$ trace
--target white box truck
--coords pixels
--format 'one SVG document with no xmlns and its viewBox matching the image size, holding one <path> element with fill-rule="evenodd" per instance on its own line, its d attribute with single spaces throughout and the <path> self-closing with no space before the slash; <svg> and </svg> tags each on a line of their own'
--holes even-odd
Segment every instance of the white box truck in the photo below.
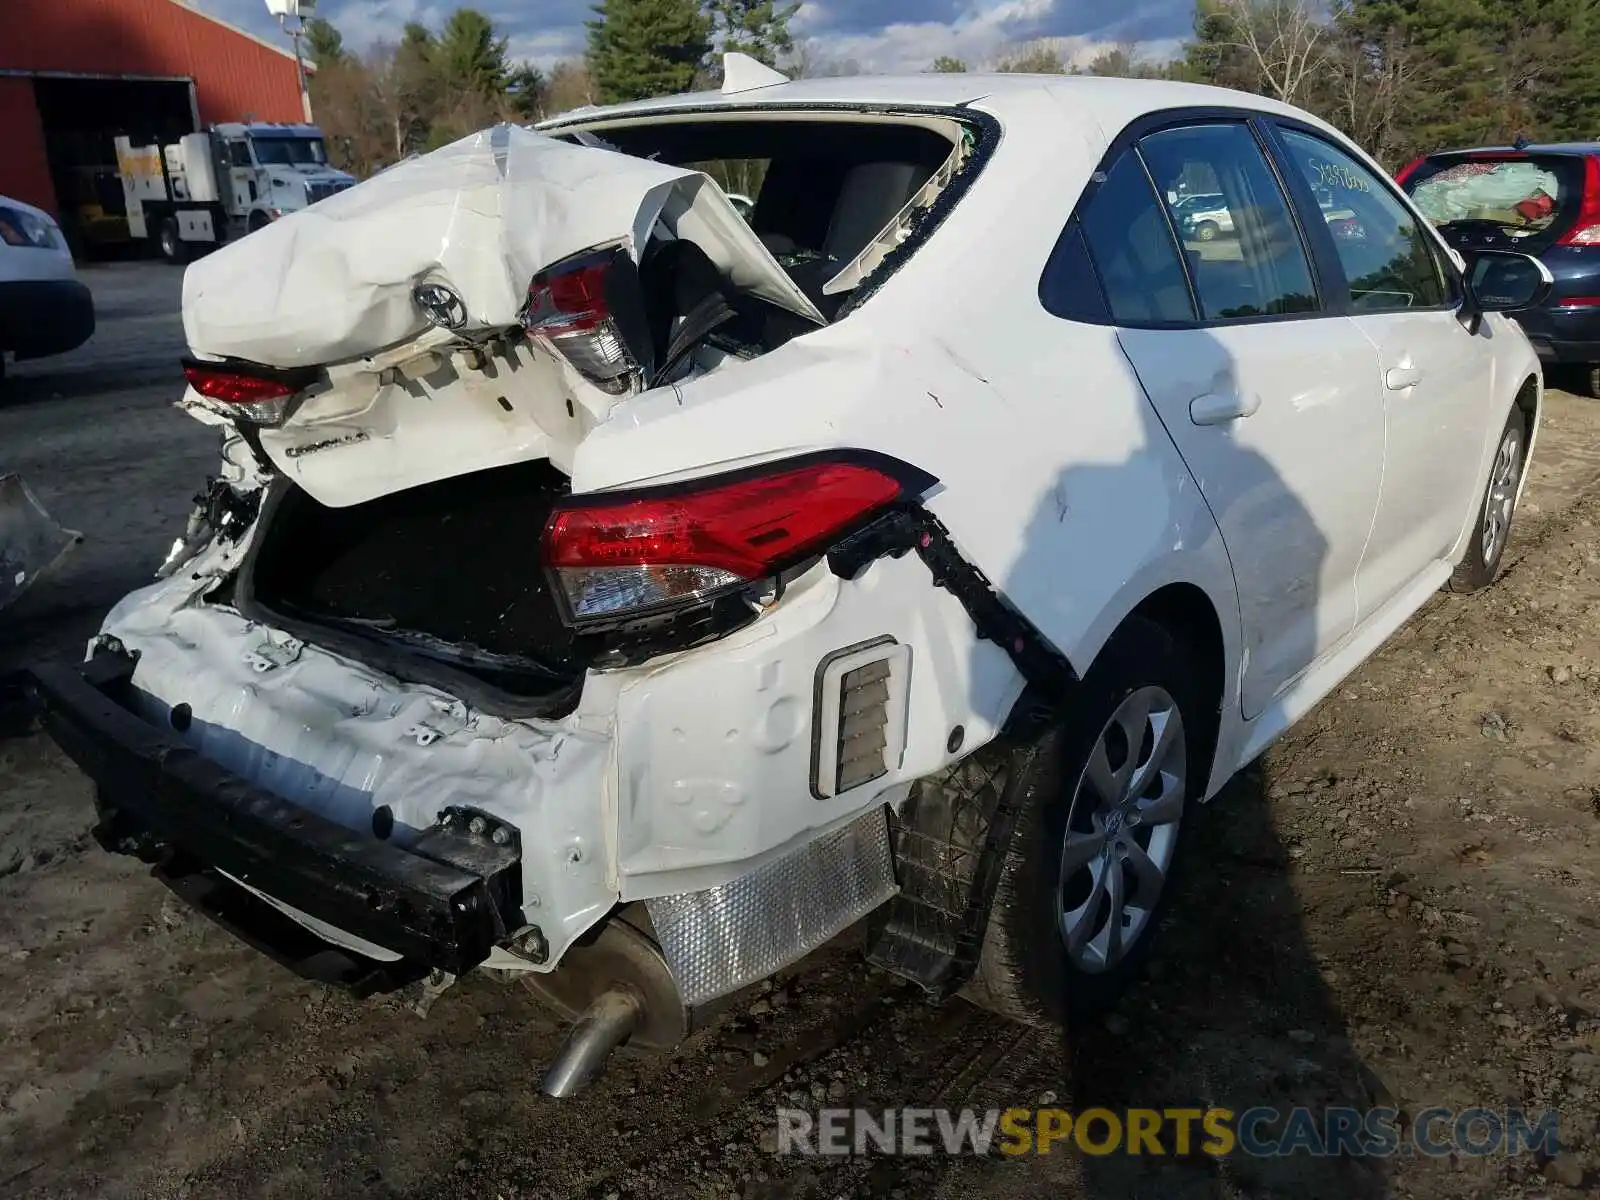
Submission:
<svg viewBox="0 0 1600 1200">
<path fill-rule="evenodd" d="M 321 130 L 312 124 L 226 123 L 184 136 L 173 144 L 136 146 L 125 135 L 115 138 L 119 174 L 122 182 L 130 235 L 136 239 L 153 238 L 168 261 L 184 262 L 197 251 L 232 240 L 355 184 L 355 177 L 330 167 Z"/>
</svg>

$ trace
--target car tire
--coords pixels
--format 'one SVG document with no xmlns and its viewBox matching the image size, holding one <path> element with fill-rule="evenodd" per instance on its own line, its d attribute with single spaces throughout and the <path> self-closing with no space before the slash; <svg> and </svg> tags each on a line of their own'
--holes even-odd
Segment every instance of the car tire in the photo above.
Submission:
<svg viewBox="0 0 1600 1200">
<path fill-rule="evenodd" d="M 1478 507 L 1465 555 L 1456 567 L 1447 585 L 1450 591 L 1463 594 L 1479 591 L 1492 583 L 1498 571 L 1508 539 L 1527 455 L 1527 422 L 1521 407 L 1513 406 L 1496 446 L 1485 490 Z"/>
<path fill-rule="evenodd" d="M 1111 1007 L 1141 970 L 1175 890 L 1172 884 L 1209 765 L 1200 747 L 1206 688 L 1188 647 L 1155 622 L 1136 617 L 1127 621 L 1107 644 L 1055 723 L 1019 761 L 1017 824 L 1001 871 L 977 970 L 962 993 L 973 1003 L 1029 1025 L 1071 1028 Z M 1133 745 L 1129 729 L 1139 729 L 1139 745 Z M 1100 788 L 1124 794 L 1108 798 Z"/>
<path fill-rule="evenodd" d="M 1204 242 L 1215 240 L 1221 232 L 1220 227 L 1215 221 L 1200 221 L 1195 227 L 1194 233 L 1197 240 Z"/>
</svg>

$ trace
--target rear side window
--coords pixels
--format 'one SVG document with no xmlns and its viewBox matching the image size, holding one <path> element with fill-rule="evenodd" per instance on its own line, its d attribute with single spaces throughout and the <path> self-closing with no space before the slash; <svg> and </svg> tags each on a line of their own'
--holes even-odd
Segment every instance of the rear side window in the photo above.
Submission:
<svg viewBox="0 0 1600 1200">
<path fill-rule="evenodd" d="M 1194 322 L 1195 315 L 1182 261 L 1157 197 L 1137 154 L 1129 151 L 1115 163 L 1082 214 L 1083 233 L 1114 322 L 1133 325 Z"/>
<path fill-rule="evenodd" d="M 1223 321 L 1317 311 L 1318 303 L 1310 263 L 1287 201 L 1251 131 L 1241 123 L 1174 127 L 1153 133 L 1139 143 L 1155 186 L 1165 199 L 1174 227 L 1179 231 L 1205 321 Z"/>
<path fill-rule="evenodd" d="M 1503 158 L 1477 157 L 1466 159 L 1443 156 L 1427 159 L 1406 179 L 1405 188 L 1416 208 L 1434 225 L 1444 227 L 1480 222 L 1516 241 L 1553 233 L 1565 214 L 1577 211 L 1582 189 L 1582 165 L 1577 158 L 1559 155 L 1514 155 Z"/>
<path fill-rule="evenodd" d="M 1351 309 L 1357 312 L 1386 312 L 1443 306 L 1449 300 L 1444 277 L 1418 221 L 1372 172 L 1329 142 L 1292 129 L 1282 129 L 1282 135 L 1293 169 L 1300 171 L 1316 194 L 1348 284 Z"/>
</svg>

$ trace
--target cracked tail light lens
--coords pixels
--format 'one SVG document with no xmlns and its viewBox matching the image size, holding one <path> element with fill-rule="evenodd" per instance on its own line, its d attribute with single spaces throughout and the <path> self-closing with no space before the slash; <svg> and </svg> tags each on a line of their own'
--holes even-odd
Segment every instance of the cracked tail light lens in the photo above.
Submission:
<svg viewBox="0 0 1600 1200">
<path fill-rule="evenodd" d="M 184 363 L 184 372 L 190 387 L 207 403 L 207 407 L 225 416 L 263 425 L 277 424 L 284 418 L 290 400 L 303 390 L 303 384 L 280 375 L 256 374 L 241 370 L 230 364 L 211 364 L 189 361 Z"/>
<path fill-rule="evenodd" d="M 534 277 L 521 321 L 530 335 L 546 343 L 591 382 L 609 394 L 620 395 L 633 390 L 640 377 L 640 365 L 628 345 L 616 315 L 611 290 L 618 251 L 603 251 L 579 256 Z"/>
<path fill-rule="evenodd" d="M 543 555 L 558 584 L 572 623 L 581 624 L 624 618 L 703 599 L 726 590 L 772 578 L 783 569 L 824 550 L 891 505 L 928 489 L 933 479 L 892 460 L 869 456 L 858 459 L 833 458 L 788 464 L 667 488 L 613 496 L 599 495 L 566 501 L 553 512 L 544 534 Z"/>
</svg>

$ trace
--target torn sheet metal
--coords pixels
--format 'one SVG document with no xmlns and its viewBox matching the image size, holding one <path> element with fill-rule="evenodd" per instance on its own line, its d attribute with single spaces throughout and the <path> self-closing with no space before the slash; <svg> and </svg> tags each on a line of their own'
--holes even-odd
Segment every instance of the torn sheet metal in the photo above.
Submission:
<svg viewBox="0 0 1600 1200">
<path fill-rule="evenodd" d="M 301 212 L 294 213 L 192 264 L 185 274 L 183 304 L 185 331 L 192 352 L 284 367 L 335 364 L 407 342 L 430 328 L 412 292 L 419 284 L 442 284 L 458 296 L 465 309 L 459 332 L 466 335 L 514 326 L 534 274 L 577 253 L 606 245 L 625 244 L 636 261 L 659 221 L 670 234 L 699 244 L 734 285 L 823 325 L 825 319 L 777 263 L 718 187 L 703 174 L 502 124 L 401 164 Z"/>
<path fill-rule="evenodd" d="M 64 528 L 50 517 L 36 497 L 17 474 L 0 475 L 0 609 L 7 607 L 40 578 L 56 567 L 82 539 L 82 534 Z"/>
</svg>

